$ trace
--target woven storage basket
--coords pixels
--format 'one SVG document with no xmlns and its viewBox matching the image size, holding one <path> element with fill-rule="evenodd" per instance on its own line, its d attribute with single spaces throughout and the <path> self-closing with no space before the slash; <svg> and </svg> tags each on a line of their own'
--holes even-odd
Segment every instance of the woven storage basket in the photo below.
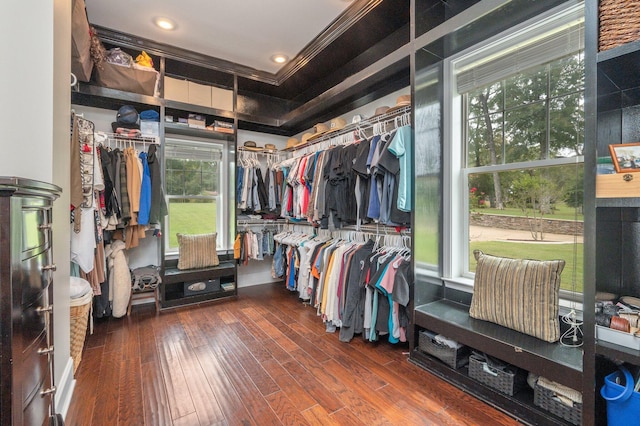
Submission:
<svg viewBox="0 0 640 426">
<path fill-rule="evenodd" d="M 82 358 L 82 355 L 90 313 L 92 305 L 93 296 L 93 292 L 91 291 L 78 299 L 71 299 L 70 304 L 70 353 L 74 362 L 74 376 Z"/>
<path fill-rule="evenodd" d="M 636 0 L 599 0 L 599 22 L 598 51 L 604 51 L 640 39 L 640 3 Z"/>
<path fill-rule="evenodd" d="M 474 379 L 488 386 L 508 395 L 512 396 L 520 390 L 526 382 L 526 373 L 522 370 L 514 366 L 508 365 L 503 369 L 493 368 L 482 355 L 474 353 L 469 358 L 469 376 Z"/>
<path fill-rule="evenodd" d="M 419 349 L 424 352 L 429 354 L 439 359 L 454 369 L 459 369 L 468 363 L 469 359 L 470 348 L 466 346 L 463 346 L 457 349 L 441 344 L 433 340 L 428 333 L 421 331 L 419 335 Z"/>
<path fill-rule="evenodd" d="M 536 383 L 534 390 L 534 405 L 538 406 L 551 413 L 566 420 L 575 425 L 580 425 L 582 416 L 582 404 L 576 403 L 571 407 L 559 401 L 555 396 L 555 392 Z"/>
</svg>

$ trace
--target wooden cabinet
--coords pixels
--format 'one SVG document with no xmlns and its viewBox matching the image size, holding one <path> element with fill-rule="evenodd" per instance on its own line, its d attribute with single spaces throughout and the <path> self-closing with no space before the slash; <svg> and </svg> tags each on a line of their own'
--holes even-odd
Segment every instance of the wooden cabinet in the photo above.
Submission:
<svg viewBox="0 0 640 426">
<path fill-rule="evenodd" d="M 61 190 L 56 186 L 26 179 L 0 177 L 0 400 L 0 423 L 4 425 L 42 425 L 49 418 L 51 401 L 55 393 L 52 383 L 53 364 L 52 271 L 56 269 L 52 262 L 52 203 Z"/>
</svg>

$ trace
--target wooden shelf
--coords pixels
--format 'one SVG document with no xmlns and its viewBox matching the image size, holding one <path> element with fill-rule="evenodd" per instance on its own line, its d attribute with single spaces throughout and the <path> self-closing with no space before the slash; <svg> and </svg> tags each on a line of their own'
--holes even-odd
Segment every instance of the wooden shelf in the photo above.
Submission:
<svg viewBox="0 0 640 426">
<path fill-rule="evenodd" d="M 100 108 L 117 109 L 124 104 L 133 104 L 137 106 L 159 106 L 163 105 L 163 99 L 152 96 L 144 95 L 107 88 L 86 83 L 80 83 L 79 90 L 75 91 L 71 90 L 71 98 L 72 104 L 77 104 Z"/>
<path fill-rule="evenodd" d="M 237 295 L 237 285 L 236 266 L 233 262 L 223 261 L 217 266 L 206 268 L 186 270 L 180 270 L 172 267 L 164 270 L 161 294 L 161 309 L 169 308 L 198 303 L 235 296 Z M 220 279 L 220 285 L 224 284 L 233 283 L 235 287 L 231 290 L 225 290 L 221 288 L 215 291 L 198 294 L 185 294 L 184 283 L 211 280 L 213 279 Z"/>
<path fill-rule="evenodd" d="M 234 134 L 230 134 L 212 131 L 190 127 L 188 125 L 184 125 L 172 123 L 164 123 L 165 134 L 170 134 L 197 137 L 232 142 L 235 140 Z"/>
<path fill-rule="evenodd" d="M 640 41 L 636 41 L 608 50 L 601 52 L 597 54 L 598 69 L 606 74 L 609 80 L 621 90 L 626 90 L 640 86 Z"/>
<path fill-rule="evenodd" d="M 612 360 L 617 361 L 626 362 L 635 365 L 640 365 L 640 351 L 631 348 L 604 341 L 596 341 L 596 354 L 604 356 Z"/>
<path fill-rule="evenodd" d="M 631 197 L 627 198 L 596 198 L 596 207 L 611 208 L 640 207 L 640 197 Z"/>
<path fill-rule="evenodd" d="M 213 116 L 227 118 L 232 120 L 235 116 L 234 112 L 197 105 L 180 102 L 176 101 L 168 100 L 164 100 L 164 105 L 168 108 L 174 109 Z"/>
<path fill-rule="evenodd" d="M 165 269 L 163 279 L 163 283 L 170 284 L 175 283 L 179 283 L 207 278 L 214 278 L 224 276 L 235 275 L 235 264 L 231 262 L 222 262 L 217 266 L 206 268 L 185 270 L 181 270 L 172 268 Z"/>
<path fill-rule="evenodd" d="M 237 286 L 233 291 L 223 291 L 225 290 L 203 294 L 187 296 L 176 293 L 167 293 L 165 299 L 161 303 L 161 309 L 165 309 L 194 304 L 237 296 Z"/>
<path fill-rule="evenodd" d="M 527 386 L 513 396 L 503 394 L 469 377 L 467 366 L 455 370 L 436 359 L 418 349 L 414 349 L 411 353 L 410 361 L 455 386 L 513 417 L 527 424 L 536 425 L 565 425 L 569 423 L 533 404 L 533 390 Z"/>
</svg>

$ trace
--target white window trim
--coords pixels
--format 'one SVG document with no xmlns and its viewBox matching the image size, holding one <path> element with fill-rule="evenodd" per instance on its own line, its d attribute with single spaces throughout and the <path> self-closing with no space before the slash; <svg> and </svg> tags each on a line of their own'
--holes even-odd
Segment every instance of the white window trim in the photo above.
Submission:
<svg viewBox="0 0 640 426">
<path fill-rule="evenodd" d="M 456 70 L 463 65 L 468 65 L 489 54 L 493 54 L 542 33 L 547 28 L 569 24 L 584 16 L 584 2 L 569 7 L 562 5 L 548 11 L 489 39 L 479 45 L 473 46 L 444 61 L 443 137 L 443 166 L 443 193 L 450 196 L 443 198 L 442 274 L 441 278 L 449 288 L 473 293 L 473 282 L 474 274 L 465 272 L 466 261 L 469 257 L 469 247 L 467 243 L 469 238 L 468 199 L 461 189 L 468 187 L 468 171 L 464 170 L 465 147 L 462 120 L 462 95 L 457 93 Z M 537 162 L 527 162 L 527 166 L 534 164 L 539 167 L 567 163 L 584 162 L 583 157 L 573 157 L 565 159 L 542 160 Z M 506 164 L 486 167 L 486 169 L 498 171 L 518 168 L 518 164 Z M 482 172 L 484 168 L 473 168 L 472 173 Z"/>
<path fill-rule="evenodd" d="M 230 184 L 231 177 L 235 182 L 235 162 L 230 162 L 235 150 L 231 144 L 225 141 L 217 140 L 211 140 L 202 138 L 187 136 L 172 135 L 165 137 L 165 143 L 208 146 L 216 145 L 221 148 L 222 157 L 220 161 L 220 169 L 219 192 L 217 197 L 211 197 L 219 204 L 216 219 L 218 253 L 230 250 L 231 232 L 235 233 L 235 222 L 232 227 L 230 224 L 230 213 L 229 202 L 235 207 L 234 197 L 230 197 L 228 191 L 232 190 L 235 195 L 235 190 Z M 169 232 L 164 237 L 165 250 L 164 257 L 168 259 L 178 258 L 178 249 L 169 247 Z M 169 230 L 169 213 L 165 218 L 165 230 Z M 165 195 L 168 208 L 170 196 L 166 193 Z M 166 163 L 163 163 L 163 167 L 166 171 Z M 166 162 L 166 157 L 163 152 L 164 161 Z"/>
</svg>

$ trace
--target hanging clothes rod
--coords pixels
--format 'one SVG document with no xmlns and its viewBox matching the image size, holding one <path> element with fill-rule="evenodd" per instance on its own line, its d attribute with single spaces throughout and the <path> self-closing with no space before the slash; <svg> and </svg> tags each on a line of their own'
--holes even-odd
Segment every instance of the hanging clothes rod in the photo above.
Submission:
<svg viewBox="0 0 640 426">
<path fill-rule="evenodd" d="M 159 145 L 160 143 L 158 137 L 148 136 L 139 136 L 127 137 L 123 134 L 106 132 L 95 132 L 94 138 L 96 143 L 101 143 L 110 147 L 120 147 L 124 148 L 128 146 L 130 147 L 142 144 L 144 149 L 149 145 L 154 144 Z"/>
<path fill-rule="evenodd" d="M 258 219 L 254 220 L 238 220 L 238 225 L 241 226 L 259 226 L 263 225 L 266 226 L 271 226 L 276 225 L 285 224 L 285 221 L 281 219 L 277 220 L 269 219 Z"/>
<path fill-rule="evenodd" d="M 402 126 L 411 125 L 411 106 L 405 106 L 394 111 L 369 118 L 356 123 L 352 123 L 337 131 L 327 133 L 309 141 L 302 145 L 298 145 L 294 148 L 284 149 L 288 152 L 295 151 L 296 153 L 302 150 L 306 152 L 305 148 L 315 146 L 323 142 L 334 141 L 328 145 L 334 145 L 350 143 L 356 141 L 356 136 L 360 139 L 366 137 L 365 132 L 372 131 L 372 136 L 390 132 Z"/>
<path fill-rule="evenodd" d="M 284 154 L 286 154 L 281 151 L 277 150 L 274 151 L 272 150 L 261 149 L 263 150 L 248 149 L 242 146 L 237 146 L 237 150 L 244 153 L 248 153 L 261 155 L 268 156 L 279 156 Z"/>
<path fill-rule="evenodd" d="M 378 237 L 396 238 L 400 241 L 411 242 L 411 228 L 404 228 L 398 231 L 393 227 L 387 225 L 371 224 L 360 225 L 360 229 L 355 225 L 347 225 L 335 230 L 313 228 L 312 224 L 307 222 L 302 221 L 300 222 L 288 222 L 284 223 L 284 229 L 297 232 L 306 233 L 314 233 L 320 235 L 325 235 L 336 236 L 343 232 L 345 236 L 349 233 L 355 233 L 364 235 L 374 239 Z"/>
</svg>

